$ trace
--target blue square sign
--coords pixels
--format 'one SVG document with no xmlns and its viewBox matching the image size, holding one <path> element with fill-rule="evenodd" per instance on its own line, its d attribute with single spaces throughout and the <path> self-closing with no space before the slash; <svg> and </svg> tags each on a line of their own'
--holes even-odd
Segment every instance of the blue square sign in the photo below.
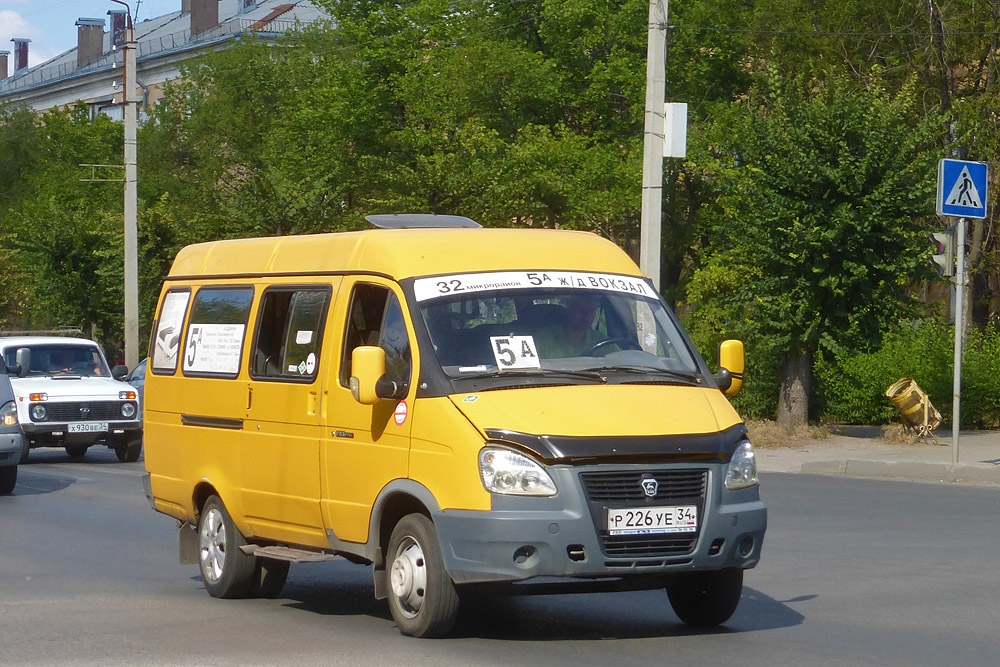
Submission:
<svg viewBox="0 0 1000 667">
<path fill-rule="evenodd" d="M 942 159 L 939 163 L 937 187 L 937 214 L 942 215 L 971 218 L 986 218 L 986 212 L 988 167 L 986 163 L 948 159 Z"/>
</svg>

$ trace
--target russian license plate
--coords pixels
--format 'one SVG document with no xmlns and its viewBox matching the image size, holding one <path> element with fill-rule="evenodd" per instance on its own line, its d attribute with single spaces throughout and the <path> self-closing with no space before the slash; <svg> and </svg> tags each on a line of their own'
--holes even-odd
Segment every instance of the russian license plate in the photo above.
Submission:
<svg viewBox="0 0 1000 667">
<path fill-rule="evenodd" d="M 108 422 L 88 422 L 86 423 L 72 423 L 68 424 L 67 431 L 70 433 L 84 433 L 103 432 L 108 430 Z"/>
<path fill-rule="evenodd" d="M 621 535 L 695 532 L 697 528 L 697 506 L 664 506 L 662 507 L 648 507 L 624 509 L 608 509 L 607 527 L 610 535 Z"/>
</svg>

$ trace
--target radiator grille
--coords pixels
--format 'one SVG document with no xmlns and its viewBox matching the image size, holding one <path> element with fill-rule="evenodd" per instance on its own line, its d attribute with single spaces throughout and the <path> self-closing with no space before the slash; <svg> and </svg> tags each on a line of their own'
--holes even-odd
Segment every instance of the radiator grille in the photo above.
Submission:
<svg viewBox="0 0 1000 667">
<path fill-rule="evenodd" d="M 44 421 L 72 422 L 101 420 L 101 421 L 122 419 L 120 412 L 122 402 L 114 401 L 93 401 L 89 402 L 76 402 L 44 403 L 47 413 Z"/>
<path fill-rule="evenodd" d="M 707 481 L 707 470 L 657 470 L 655 471 L 629 471 L 585 472 L 580 475 L 590 501 L 622 503 L 641 503 L 669 501 L 704 497 Z M 646 495 L 642 486 L 642 480 L 651 478 L 657 480 L 658 488 L 656 495 L 652 497 Z"/>
<path fill-rule="evenodd" d="M 708 471 L 703 469 L 683 469 L 679 470 L 629 470 L 584 472 L 580 474 L 605 556 L 612 558 L 652 558 L 682 556 L 692 553 L 696 546 L 704 516 L 705 499 L 708 481 Z M 663 505 L 688 504 L 698 506 L 699 530 L 695 533 L 639 535 L 609 535 L 606 529 L 607 509 Z M 644 480 L 656 479 L 657 487 L 655 496 L 648 496 L 643 485 Z"/>
</svg>

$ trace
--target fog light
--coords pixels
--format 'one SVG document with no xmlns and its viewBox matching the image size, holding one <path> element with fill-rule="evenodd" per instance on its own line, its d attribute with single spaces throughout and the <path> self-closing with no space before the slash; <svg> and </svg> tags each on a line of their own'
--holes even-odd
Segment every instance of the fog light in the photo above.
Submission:
<svg viewBox="0 0 1000 667">
<path fill-rule="evenodd" d="M 738 553 L 741 558 L 747 558 L 753 552 L 754 546 L 754 540 L 752 536 L 744 536 L 738 544 Z"/>
<path fill-rule="evenodd" d="M 514 562 L 517 566 L 527 568 L 534 565 L 538 558 L 538 553 L 535 547 L 529 545 L 525 545 L 518 548 L 514 553 L 513 558 Z"/>
</svg>

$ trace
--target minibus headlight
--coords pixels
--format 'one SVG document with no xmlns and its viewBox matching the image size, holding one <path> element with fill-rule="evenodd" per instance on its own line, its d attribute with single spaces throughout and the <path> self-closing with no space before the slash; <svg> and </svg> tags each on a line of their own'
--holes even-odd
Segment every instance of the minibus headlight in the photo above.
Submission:
<svg viewBox="0 0 1000 667">
<path fill-rule="evenodd" d="M 14 426 L 18 424 L 15 402 L 11 401 L 3 405 L 0 409 L 0 418 L 3 426 Z"/>
<path fill-rule="evenodd" d="M 479 453 L 479 469 L 483 485 L 487 491 L 498 494 L 532 496 L 554 496 L 557 491 L 556 486 L 546 471 L 539 463 L 520 453 L 505 448 L 487 447 Z"/>
<path fill-rule="evenodd" d="M 41 421 L 45 419 L 47 414 L 46 406 L 39 404 L 35 404 L 31 406 L 30 413 L 32 420 L 37 421 Z"/>
<path fill-rule="evenodd" d="M 728 466 L 724 485 L 727 490 L 736 490 L 750 487 L 758 483 L 756 464 L 753 448 L 750 442 L 745 440 L 736 447 Z"/>
</svg>

